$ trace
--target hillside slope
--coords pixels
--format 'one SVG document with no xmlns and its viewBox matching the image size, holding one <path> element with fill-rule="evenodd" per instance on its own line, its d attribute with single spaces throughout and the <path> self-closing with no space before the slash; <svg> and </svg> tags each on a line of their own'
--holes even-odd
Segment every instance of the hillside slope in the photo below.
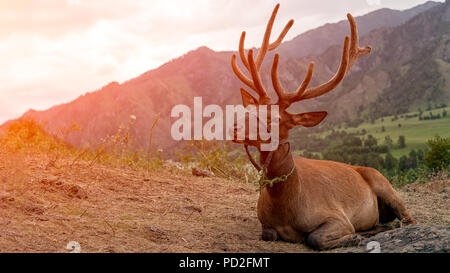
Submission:
<svg viewBox="0 0 450 273">
<path fill-rule="evenodd" d="M 261 227 L 256 215 L 256 203 L 259 195 L 253 185 L 217 178 L 201 178 L 193 176 L 189 172 L 164 168 L 146 175 L 127 167 L 115 168 L 80 160 L 74 163 L 74 159 L 61 155 L 55 162 L 53 154 L 27 152 L 7 153 L 0 150 L 0 252 L 71 252 L 65 247 L 73 241 L 80 243 L 80 252 L 312 252 L 306 245 L 281 242 L 265 242 L 260 239 Z M 448 200 L 450 182 L 446 179 L 424 184 L 414 184 L 402 189 L 400 193 L 412 215 L 423 225 L 450 226 Z M 403 242 L 408 247 L 415 246 L 411 252 L 428 251 L 414 245 L 415 238 L 406 236 Z M 332 251 L 349 251 L 341 248 Z"/>
<path fill-rule="evenodd" d="M 361 38 L 361 45 L 370 44 L 374 49 L 372 54 L 359 60 L 350 74 L 336 90 L 320 98 L 297 104 L 291 108 L 296 111 L 317 110 L 326 110 L 330 113 L 325 122 L 336 122 L 353 120 L 360 117 L 372 118 L 378 115 L 410 110 L 425 103 L 434 103 L 449 100 L 450 46 L 450 2 L 443 4 L 431 3 L 409 11 L 410 15 L 397 17 L 399 12 L 381 11 L 357 18 L 357 22 L 380 22 L 373 19 L 382 14 L 393 14 L 392 25 L 401 24 L 395 27 L 375 29 L 378 25 L 362 27 L 371 32 Z M 158 148 L 173 149 L 175 144 L 170 135 L 170 111 L 174 105 L 181 104 L 192 106 L 194 96 L 202 96 L 204 104 L 240 104 L 239 89 L 242 85 L 231 72 L 230 59 L 233 52 L 215 52 L 205 47 L 201 47 L 156 69 L 121 84 L 114 82 L 92 93 L 88 93 L 69 103 L 58 105 L 44 111 L 29 111 L 23 115 L 46 123 L 48 130 L 53 131 L 76 122 L 83 129 L 70 135 L 68 141 L 76 146 L 93 145 L 99 144 L 103 138 L 116 132 L 120 125 L 127 125 L 131 115 L 137 116 L 136 122 L 131 130 L 131 134 L 137 141 L 139 149 L 148 147 L 150 128 L 156 116 L 160 112 L 161 117 L 153 133 L 153 143 L 157 143 Z M 310 60 L 317 62 L 311 86 L 322 83 L 331 77 L 339 64 L 341 45 L 333 45 L 317 56 L 295 57 L 289 58 L 287 52 L 296 52 L 299 48 L 283 49 L 280 62 L 280 78 L 288 90 L 294 90 L 302 79 Z M 267 86 L 271 86 L 270 73 L 270 62 L 266 61 L 262 67 L 263 81 Z M 420 13 L 402 25 L 401 23 L 416 13 Z M 342 35 L 334 41 L 342 43 Z M 335 24 L 322 28 L 332 29 Z M 320 40 L 314 40 L 312 44 L 318 44 Z M 381 21 L 389 21 L 383 16 Z M 271 59 L 272 55 L 268 54 L 267 59 Z"/>
<path fill-rule="evenodd" d="M 333 24 L 327 24 L 318 28 L 311 30 L 299 35 L 293 39 L 284 43 L 280 46 L 279 51 L 281 55 L 291 58 L 298 58 L 305 57 L 309 55 L 320 55 L 331 46 L 336 45 L 340 45 L 341 40 L 348 32 L 348 23 L 346 19 Z M 390 28 L 398 26 L 404 23 L 418 14 L 438 5 L 438 2 L 428 1 L 428 2 L 406 10 L 394 10 L 385 8 L 374 11 L 358 18 L 358 30 L 360 35 L 363 36 L 369 33 L 373 30 L 383 28 Z"/>
</svg>

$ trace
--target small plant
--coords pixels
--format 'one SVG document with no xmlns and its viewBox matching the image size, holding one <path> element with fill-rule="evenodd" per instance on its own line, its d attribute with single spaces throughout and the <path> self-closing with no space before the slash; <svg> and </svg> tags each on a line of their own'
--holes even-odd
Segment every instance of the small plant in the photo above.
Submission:
<svg viewBox="0 0 450 273">
<path fill-rule="evenodd" d="M 210 170 L 218 176 L 231 179 L 239 179 L 248 182 L 256 182 L 258 178 L 258 173 L 248 161 L 247 157 L 243 153 L 237 152 L 230 142 L 208 141 L 190 141 L 177 152 L 177 159 L 185 165 L 192 166 L 196 166 Z"/>
<path fill-rule="evenodd" d="M 151 136 L 153 128 L 155 127 L 159 117 L 157 117 L 150 130 L 149 145 L 147 151 L 141 148 L 131 133 L 131 131 L 136 120 L 136 116 L 130 114 L 130 120 L 126 126 L 120 126 L 115 135 L 110 135 L 103 139 L 101 145 L 96 150 L 96 156 L 95 160 L 99 161 L 103 163 L 112 164 L 116 166 L 127 166 L 134 169 L 146 169 L 148 173 L 152 169 L 160 168 L 163 164 L 161 157 L 162 150 L 157 150 L 157 153 L 150 157 L 151 141 Z"/>
<path fill-rule="evenodd" d="M 149 171 L 151 164 L 150 164 L 152 161 L 151 153 L 152 151 L 152 142 L 153 130 L 155 127 L 158 121 L 159 121 L 160 113 L 158 113 L 151 127 L 149 137 L 149 143 L 147 153 L 147 160 L 148 162 L 147 171 Z M 162 152 L 162 150 L 157 150 L 160 151 Z"/>
</svg>

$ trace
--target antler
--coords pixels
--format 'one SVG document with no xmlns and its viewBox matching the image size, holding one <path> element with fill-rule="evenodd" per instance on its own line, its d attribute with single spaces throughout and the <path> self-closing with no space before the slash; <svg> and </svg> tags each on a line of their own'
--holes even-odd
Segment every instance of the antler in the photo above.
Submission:
<svg viewBox="0 0 450 273">
<path fill-rule="evenodd" d="M 278 77 L 278 69 L 279 55 L 275 54 L 272 66 L 271 74 L 273 87 L 279 98 L 277 103 L 281 106 L 287 107 L 295 102 L 320 96 L 331 91 L 340 83 L 359 57 L 371 53 L 371 47 L 360 48 L 357 28 L 355 20 L 351 14 L 347 14 L 350 25 L 351 34 L 350 39 L 347 35 L 344 40 L 341 62 L 338 70 L 334 76 L 327 82 L 316 87 L 307 89 L 312 78 L 314 63 L 310 62 L 307 73 L 302 83 L 295 92 L 286 93 Z M 253 50 L 249 50 L 247 58 L 244 49 L 245 31 L 242 33 L 239 44 L 239 54 L 243 64 L 251 74 L 251 79 L 244 74 L 239 68 L 236 63 L 236 54 L 232 56 L 231 62 L 233 70 L 239 79 L 249 87 L 257 92 L 259 96 L 259 104 L 270 104 L 270 99 L 265 88 L 262 83 L 259 71 L 266 53 L 278 47 L 293 24 L 295 20 L 290 20 L 286 25 L 275 42 L 269 43 L 270 36 L 274 21 L 279 8 L 279 4 L 277 4 L 274 9 L 267 25 L 262 45 L 256 57 L 256 62 L 253 56 Z"/>
<path fill-rule="evenodd" d="M 275 90 L 279 98 L 278 104 L 288 106 L 295 102 L 320 96 L 331 91 L 340 83 L 359 57 L 369 54 L 372 50 L 368 45 L 364 48 L 360 48 L 357 28 L 355 20 L 351 14 L 347 14 L 350 25 L 351 35 L 351 39 L 347 36 L 345 37 L 340 65 L 335 75 L 327 82 L 316 87 L 307 89 L 311 79 L 314 66 L 313 61 L 309 65 L 308 72 L 299 88 L 294 93 L 286 93 L 279 80 L 278 75 L 278 61 L 279 57 L 277 53 L 274 57 L 274 61 L 272 67 L 272 82 Z"/>
<path fill-rule="evenodd" d="M 270 98 L 267 93 L 267 92 L 262 83 L 260 73 L 259 71 L 267 51 L 271 51 L 277 48 L 281 43 L 287 33 L 294 23 L 294 20 L 290 20 L 286 25 L 276 40 L 272 43 L 269 42 L 274 21 L 279 8 L 280 4 L 277 4 L 274 9 L 267 25 L 262 44 L 260 49 L 256 57 L 256 62 L 253 56 L 253 50 L 249 50 L 247 58 L 245 55 L 244 44 L 246 32 L 242 32 L 239 44 L 239 54 L 243 64 L 251 74 L 251 79 L 242 72 L 237 65 L 236 60 L 236 56 L 234 53 L 231 60 L 232 67 L 234 72 L 239 79 L 248 86 L 257 92 L 259 96 L 259 104 L 266 104 L 270 103 Z"/>
</svg>

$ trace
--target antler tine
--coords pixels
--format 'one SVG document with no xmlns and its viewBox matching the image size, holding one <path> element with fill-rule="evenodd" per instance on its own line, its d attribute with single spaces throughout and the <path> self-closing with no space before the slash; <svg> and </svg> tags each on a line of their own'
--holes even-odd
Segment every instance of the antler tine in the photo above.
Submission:
<svg viewBox="0 0 450 273">
<path fill-rule="evenodd" d="M 312 98 L 317 97 L 331 91 L 340 83 L 359 57 L 369 54 L 371 51 L 371 47 L 367 46 L 363 48 L 359 48 L 359 41 L 357 28 L 355 20 L 351 14 L 347 14 L 348 19 L 350 26 L 351 36 L 351 40 L 347 35 L 345 39 L 340 67 L 334 76 L 328 82 L 316 87 L 306 90 L 300 99 L 308 99 Z"/>
<path fill-rule="evenodd" d="M 238 78 L 248 86 L 254 90 L 257 91 L 254 84 L 252 80 L 245 75 L 239 68 L 237 65 L 236 58 L 236 56 L 237 55 L 233 54 L 231 61 L 233 71 Z M 250 69 L 248 61 L 246 56 L 245 55 L 245 51 L 244 46 L 246 33 L 247 32 L 243 31 L 240 38 L 239 45 L 239 52 L 240 58 L 244 66 L 250 71 Z"/>
<path fill-rule="evenodd" d="M 256 89 L 254 85 L 252 80 L 247 77 L 239 68 L 237 65 L 236 60 L 236 56 L 237 55 L 233 54 L 231 60 L 232 67 L 233 71 L 238 78 L 244 83 L 251 88 L 256 91 Z"/>
<path fill-rule="evenodd" d="M 310 62 L 307 73 L 304 79 L 301 84 L 295 92 L 291 93 L 286 93 L 279 79 L 278 74 L 278 69 L 279 55 L 275 54 L 272 66 L 271 75 L 273 87 L 277 94 L 279 98 L 277 104 L 281 105 L 282 103 L 286 107 L 297 101 L 301 100 L 301 97 L 308 86 L 312 78 L 314 66 L 314 62 Z"/>
<path fill-rule="evenodd" d="M 342 81 L 345 76 L 349 62 L 349 40 L 350 40 L 348 36 L 345 36 L 343 50 L 341 61 L 339 68 L 337 72 L 328 82 L 316 87 L 306 90 L 301 97 L 301 99 L 308 99 L 320 96 L 332 90 Z"/>
<path fill-rule="evenodd" d="M 266 104 L 270 103 L 270 98 L 267 93 L 262 83 L 262 81 L 258 70 L 257 69 L 253 56 L 253 50 L 249 50 L 248 54 L 248 58 L 250 69 L 250 70 L 254 85 L 256 89 L 255 89 L 259 96 L 259 103 L 262 104 Z"/>
<path fill-rule="evenodd" d="M 292 18 L 286 25 L 280 34 L 278 38 L 274 42 L 269 45 L 268 50 L 269 51 L 271 51 L 277 48 L 282 42 L 284 38 L 294 23 L 294 21 Z"/>
<path fill-rule="evenodd" d="M 286 94 L 285 90 L 281 84 L 281 83 L 278 76 L 278 67 L 279 55 L 277 54 L 275 54 L 274 59 L 272 64 L 272 68 L 271 73 L 272 84 L 276 93 L 277 93 L 279 100 L 279 102 L 287 100 L 286 99 Z"/>
<path fill-rule="evenodd" d="M 266 53 L 269 51 L 273 50 L 280 45 L 285 36 L 295 21 L 291 19 L 286 25 L 275 42 L 271 43 L 268 41 L 270 41 L 270 37 L 275 19 L 279 8 L 280 4 L 277 4 L 274 9 L 266 27 L 266 29 L 261 47 L 259 51 L 258 52 L 256 59 L 256 66 L 258 70 L 259 71 L 263 61 Z"/>
<path fill-rule="evenodd" d="M 275 49 L 279 46 L 293 24 L 295 20 L 290 20 L 286 25 L 276 40 L 272 43 L 269 42 L 272 29 L 280 4 L 277 4 L 274 9 L 267 25 L 262 44 L 260 49 L 256 57 L 256 62 L 253 56 L 253 50 L 249 50 L 248 55 L 246 57 L 244 47 L 246 32 L 242 32 L 239 43 L 239 52 L 240 58 L 243 64 L 251 74 L 251 79 L 243 73 L 237 64 L 237 60 L 236 54 L 233 54 L 231 61 L 232 68 L 237 77 L 245 84 L 254 90 L 259 94 L 259 102 L 262 104 L 266 104 L 270 103 L 270 98 L 267 93 L 267 92 L 262 83 L 261 77 L 259 73 L 263 60 L 267 52 Z M 305 90 L 301 89 L 302 93 Z"/>
<path fill-rule="evenodd" d="M 350 26 L 351 36 L 351 42 L 349 56 L 349 65 L 347 71 L 348 72 L 359 57 L 369 54 L 371 51 L 371 47 L 369 46 L 362 48 L 359 47 L 359 37 L 355 19 L 354 18 L 349 12 L 347 16 Z"/>
<path fill-rule="evenodd" d="M 250 70 L 247 58 L 246 59 L 244 45 L 246 33 L 247 32 L 243 31 L 240 38 L 239 47 L 239 54 L 242 62 L 247 69 L 248 70 Z"/>
</svg>

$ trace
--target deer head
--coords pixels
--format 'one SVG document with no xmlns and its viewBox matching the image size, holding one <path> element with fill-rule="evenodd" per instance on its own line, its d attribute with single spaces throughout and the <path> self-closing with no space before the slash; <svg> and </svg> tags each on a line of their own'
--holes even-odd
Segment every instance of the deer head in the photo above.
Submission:
<svg viewBox="0 0 450 273">
<path fill-rule="evenodd" d="M 240 89 L 244 108 L 252 104 L 257 108 L 263 105 L 269 106 L 278 105 L 279 133 L 280 140 L 288 139 L 289 130 L 297 126 L 312 127 L 320 123 L 327 115 L 327 111 L 312 112 L 296 114 L 290 113 L 287 110 L 293 103 L 323 95 L 333 90 L 343 79 L 358 58 L 371 52 L 371 47 L 359 48 L 358 35 L 355 19 L 349 14 L 347 15 L 350 25 L 351 36 L 345 36 L 340 66 L 334 76 L 327 82 L 312 88 L 308 88 L 313 75 L 314 63 L 310 62 L 307 73 L 297 90 L 293 92 L 286 92 L 279 79 L 278 72 L 279 55 L 275 53 L 272 65 L 271 73 L 272 85 L 278 97 L 276 102 L 272 104 L 266 88 L 261 80 L 260 69 L 267 52 L 274 50 L 279 46 L 287 33 L 294 23 L 292 19 L 288 22 L 276 40 L 272 43 L 269 42 L 274 21 L 280 5 L 276 4 L 266 28 L 262 44 L 255 58 L 253 50 L 249 50 L 247 56 L 244 49 L 245 31 L 241 34 L 239 45 L 239 55 L 243 65 L 249 71 L 250 77 L 246 76 L 238 66 L 236 62 L 236 54 L 232 55 L 231 63 L 233 71 L 240 80 L 257 94 L 259 98 L 256 98 L 243 88 Z M 236 142 L 258 147 L 264 142 L 262 139 L 250 140 L 247 133 L 244 140 L 233 140 Z M 270 124 L 271 111 L 272 107 L 267 107 L 268 111 L 268 124 Z"/>
</svg>

